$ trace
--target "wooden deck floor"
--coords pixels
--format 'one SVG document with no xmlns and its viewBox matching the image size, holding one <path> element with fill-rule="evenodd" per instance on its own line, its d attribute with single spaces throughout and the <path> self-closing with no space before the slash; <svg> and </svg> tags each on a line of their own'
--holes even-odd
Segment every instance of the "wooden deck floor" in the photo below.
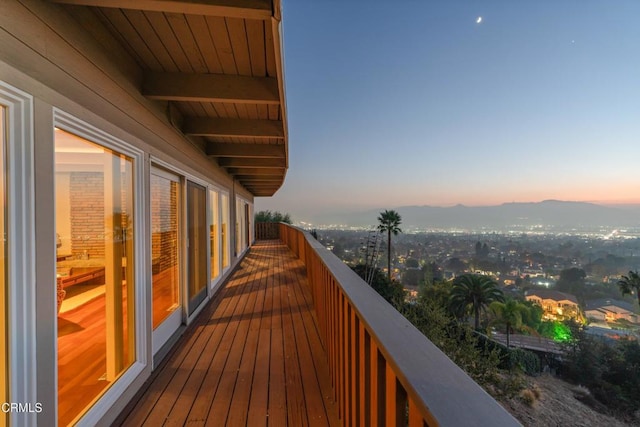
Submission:
<svg viewBox="0 0 640 427">
<path fill-rule="evenodd" d="M 175 350 L 154 373 L 148 386 L 124 420 L 124 425 L 173 426 L 190 425 L 267 426 L 338 426 L 339 422 L 332 394 L 325 352 L 320 341 L 303 264 L 279 241 L 262 241 L 254 245 L 230 280 L 181 339 Z"/>
</svg>

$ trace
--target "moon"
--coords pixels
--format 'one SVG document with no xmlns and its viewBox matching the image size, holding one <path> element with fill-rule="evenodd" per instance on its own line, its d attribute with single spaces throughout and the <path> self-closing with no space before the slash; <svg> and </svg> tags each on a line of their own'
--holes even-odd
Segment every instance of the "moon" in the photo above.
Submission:
<svg viewBox="0 0 640 427">
<path fill-rule="evenodd" d="M 479 16 L 476 21 L 477 24 L 480 24 L 482 22 L 482 18 L 483 17 Z"/>
</svg>

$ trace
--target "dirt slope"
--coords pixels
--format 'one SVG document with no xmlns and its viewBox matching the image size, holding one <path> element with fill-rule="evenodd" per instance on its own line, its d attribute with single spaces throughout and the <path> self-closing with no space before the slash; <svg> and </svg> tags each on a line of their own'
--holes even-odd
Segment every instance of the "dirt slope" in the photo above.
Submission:
<svg viewBox="0 0 640 427">
<path fill-rule="evenodd" d="M 540 396 L 532 406 L 528 406 L 521 399 L 516 398 L 501 402 L 503 406 L 519 420 L 524 426 L 541 427 L 571 426 L 580 427 L 602 426 L 613 427 L 623 427 L 637 425 L 637 423 L 629 424 L 595 411 L 574 397 L 587 391 L 548 375 L 535 378 L 529 378 L 530 387 L 537 386 L 540 391 Z"/>
</svg>

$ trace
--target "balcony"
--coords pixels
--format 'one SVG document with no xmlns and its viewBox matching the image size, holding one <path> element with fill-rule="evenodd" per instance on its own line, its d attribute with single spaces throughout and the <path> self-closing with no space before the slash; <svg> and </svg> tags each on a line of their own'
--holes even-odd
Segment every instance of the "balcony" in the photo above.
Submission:
<svg viewBox="0 0 640 427">
<path fill-rule="evenodd" d="M 200 425 L 204 424 L 298 426 L 306 425 L 425 426 L 520 425 L 513 417 L 343 263 L 305 232 L 281 223 L 275 231 L 280 240 L 263 240 L 254 245 L 224 288 L 195 322 L 129 407 L 121 421 L 126 425 Z"/>
</svg>

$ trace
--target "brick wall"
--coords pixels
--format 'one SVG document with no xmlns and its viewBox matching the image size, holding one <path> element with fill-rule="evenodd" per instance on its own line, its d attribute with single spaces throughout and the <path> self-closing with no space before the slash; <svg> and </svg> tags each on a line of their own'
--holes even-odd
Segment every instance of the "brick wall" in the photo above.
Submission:
<svg viewBox="0 0 640 427">
<path fill-rule="evenodd" d="M 152 228 L 152 258 L 154 273 L 170 268 L 177 264 L 177 229 L 178 225 L 177 208 L 177 184 L 173 182 L 169 188 L 166 180 L 151 175 L 151 206 Z"/>
<path fill-rule="evenodd" d="M 91 258 L 105 258 L 105 237 L 104 174 L 100 172 L 71 172 L 70 177 L 69 191 L 70 203 L 71 248 L 71 253 L 74 258 L 82 258 L 85 253 Z M 121 222 L 122 226 L 121 230 L 114 230 L 114 240 L 122 239 L 122 230 L 129 226 L 129 214 L 126 210 L 128 192 L 132 190 L 130 178 L 123 173 L 121 184 L 122 188 L 121 194 L 123 207 Z M 132 238 L 132 233 L 129 229 L 128 238 Z"/>
<path fill-rule="evenodd" d="M 86 251 L 91 258 L 105 258 L 104 232 L 105 224 L 104 201 L 104 175 L 100 172 L 72 172 L 70 176 L 71 246 L 72 255 L 76 258 L 80 258 Z"/>
</svg>

